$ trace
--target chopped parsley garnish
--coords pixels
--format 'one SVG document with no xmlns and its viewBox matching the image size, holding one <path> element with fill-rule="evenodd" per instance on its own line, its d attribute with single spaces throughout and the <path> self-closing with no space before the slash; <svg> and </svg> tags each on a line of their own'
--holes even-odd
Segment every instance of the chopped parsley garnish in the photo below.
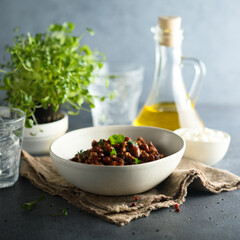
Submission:
<svg viewBox="0 0 240 240">
<path fill-rule="evenodd" d="M 117 153 L 115 149 L 112 149 L 111 153 L 110 151 L 110 156 L 115 155 L 117 155 Z"/>
<path fill-rule="evenodd" d="M 113 135 L 109 137 L 109 139 L 111 143 L 111 145 L 118 144 L 122 143 L 125 139 L 124 135 L 120 134 L 116 135 L 117 134 L 113 134 Z"/>
<path fill-rule="evenodd" d="M 138 146 L 137 142 L 130 140 L 126 143 L 129 143 L 133 145 L 134 146 Z"/>
<path fill-rule="evenodd" d="M 104 142 L 103 139 L 100 139 L 99 141 L 99 145 L 102 146 L 104 146 Z"/>
<path fill-rule="evenodd" d="M 136 164 L 140 164 L 141 162 L 142 161 L 137 158 L 134 158 L 135 161 L 133 162 Z"/>
<path fill-rule="evenodd" d="M 43 200 L 44 199 L 44 195 L 41 195 L 39 198 L 34 201 L 28 203 L 24 203 L 22 206 L 22 209 L 29 211 L 30 210 L 35 206 L 36 206 L 36 205 L 38 202 Z"/>
<path fill-rule="evenodd" d="M 82 150 L 81 149 L 78 153 L 79 156 L 83 156 L 83 154 L 87 151 Z"/>
</svg>

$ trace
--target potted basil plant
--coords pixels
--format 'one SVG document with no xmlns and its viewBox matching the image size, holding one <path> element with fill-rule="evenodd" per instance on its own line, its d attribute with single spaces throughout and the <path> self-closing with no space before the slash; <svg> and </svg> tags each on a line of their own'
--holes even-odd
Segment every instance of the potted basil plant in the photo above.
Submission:
<svg viewBox="0 0 240 240">
<path fill-rule="evenodd" d="M 80 37 L 73 34 L 74 27 L 73 23 L 68 22 L 61 25 L 57 24 L 51 24 L 45 33 L 39 33 L 33 36 L 29 33 L 16 35 L 13 46 L 6 46 L 6 50 L 10 55 L 10 60 L 6 60 L 0 67 L 1 76 L 0 81 L 0 89 L 6 92 L 6 100 L 10 106 L 22 109 L 26 114 L 26 121 L 23 148 L 31 153 L 47 153 L 50 144 L 55 139 L 66 132 L 68 127 L 68 116 L 61 110 L 61 106 L 70 107 L 67 114 L 78 114 L 84 102 L 88 103 L 90 107 L 94 107 L 94 97 L 89 93 L 88 88 L 94 78 L 94 71 L 101 68 L 104 60 L 104 56 L 97 51 L 92 51 L 88 45 L 80 45 L 80 41 L 86 33 L 93 35 L 94 33 L 89 27 Z"/>
</svg>

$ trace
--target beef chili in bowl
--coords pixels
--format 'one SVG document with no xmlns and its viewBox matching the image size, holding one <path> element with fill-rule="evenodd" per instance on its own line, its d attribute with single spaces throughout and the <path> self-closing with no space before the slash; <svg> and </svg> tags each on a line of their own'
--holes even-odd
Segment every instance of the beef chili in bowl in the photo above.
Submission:
<svg viewBox="0 0 240 240">
<path fill-rule="evenodd" d="M 93 140 L 92 143 L 92 148 L 85 151 L 81 150 L 70 160 L 76 162 L 97 165 L 107 165 L 120 166 L 138 164 L 146 163 L 160 159 L 164 157 L 164 154 L 160 154 L 156 148 L 150 140 L 147 145 L 147 143 L 140 135 L 135 142 L 130 137 L 126 137 L 121 134 L 114 134 L 107 139 L 109 140 L 101 139 L 99 141 Z"/>
<path fill-rule="evenodd" d="M 101 195 L 112 196 L 118 196 L 136 194 L 147 191 L 159 184 L 164 180 L 172 173 L 179 163 L 185 150 L 185 142 L 183 138 L 171 131 L 154 127 L 136 126 L 107 126 L 84 128 L 69 132 L 64 135 L 53 142 L 50 148 L 50 155 L 57 170 L 67 181 L 82 190 L 88 192 Z M 120 142 L 111 142 L 114 139 Z"/>
</svg>

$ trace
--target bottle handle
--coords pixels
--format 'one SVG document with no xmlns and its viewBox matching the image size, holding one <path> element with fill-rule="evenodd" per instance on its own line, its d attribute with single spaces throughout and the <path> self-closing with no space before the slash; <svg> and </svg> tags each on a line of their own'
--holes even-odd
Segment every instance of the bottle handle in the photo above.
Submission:
<svg viewBox="0 0 240 240">
<path fill-rule="evenodd" d="M 202 81 L 204 76 L 205 76 L 206 72 L 205 64 L 201 61 L 195 58 L 192 58 L 182 57 L 182 61 L 183 65 L 185 62 L 187 65 L 191 65 L 193 66 L 195 71 L 195 75 L 189 92 L 189 97 L 193 103 L 195 103 L 198 97 L 200 90 Z"/>
</svg>

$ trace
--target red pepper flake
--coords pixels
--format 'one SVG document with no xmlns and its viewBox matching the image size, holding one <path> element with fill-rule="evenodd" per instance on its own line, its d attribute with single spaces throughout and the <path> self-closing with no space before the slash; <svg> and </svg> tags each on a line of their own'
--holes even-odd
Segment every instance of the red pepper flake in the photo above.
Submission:
<svg viewBox="0 0 240 240">
<path fill-rule="evenodd" d="M 179 207 L 179 205 L 177 203 L 174 205 L 175 209 L 178 209 Z"/>
<path fill-rule="evenodd" d="M 134 201 L 136 201 L 140 200 L 139 199 L 138 195 L 137 197 L 136 195 L 134 199 L 136 200 Z"/>
<path fill-rule="evenodd" d="M 180 212 L 179 206 L 180 205 L 176 203 L 175 206 L 174 204 L 175 210 L 176 212 Z"/>
<path fill-rule="evenodd" d="M 176 212 L 180 212 L 180 209 L 178 208 L 175 209 Z"/>
<path fill-rule="evenodd" d="M 131 205 L 132 207 L 137 205 L 136 204 L 136 203 L 133 202 Z"/>
</svg>

